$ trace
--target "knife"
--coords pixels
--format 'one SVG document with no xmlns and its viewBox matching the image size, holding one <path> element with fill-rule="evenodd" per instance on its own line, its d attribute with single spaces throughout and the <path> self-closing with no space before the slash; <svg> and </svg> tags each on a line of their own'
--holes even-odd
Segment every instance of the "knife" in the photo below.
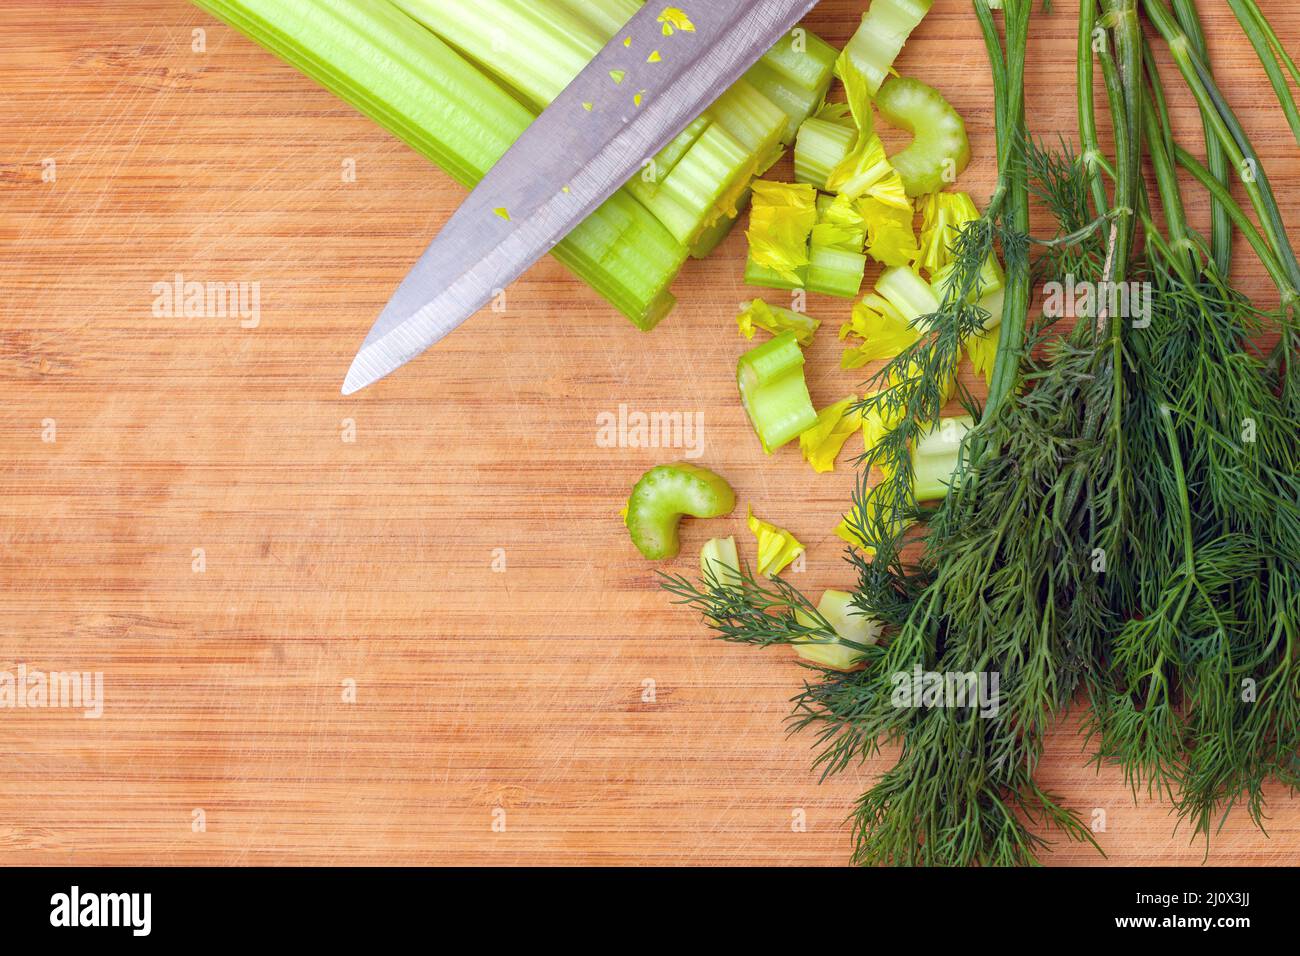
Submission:
<svg viewBox="0 0 1300 956">
<path fill-rule="evenodd" d="M 650 0 L 506 152 L 451 217 L 397 289 L 365 339 L 346 377 L 342 394 L 352 394 L 410 362 L 482 308 L 607 199 L 729 87 L 815 5 L 817 0 L 696 0 L 677 10 Z M 628 50 L 662 49 L 662 62 L 648 63 Z"/>
</svg>

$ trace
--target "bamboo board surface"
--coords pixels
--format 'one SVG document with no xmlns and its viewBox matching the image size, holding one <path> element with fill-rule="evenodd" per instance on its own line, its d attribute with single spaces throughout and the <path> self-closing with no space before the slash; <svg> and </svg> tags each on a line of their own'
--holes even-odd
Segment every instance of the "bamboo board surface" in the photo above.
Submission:
<svg viewBox="0 0 1300 956">
<path fill-rule="evenodd" d="M 765 459 L 738 405 L 732 369 L 745 344 L 734 329 L 745 243 L 737 231 L 710 261 L 689 263 L 677 286 L 681 306 L 654 334 L 639 334 L 551 260 L 510 289 L 505 314 L 484 313 L 398 376 L 348 399 L 337 392 L 354 351 L 388 294 L 464 194 L 421 157 L 247 40 L 180 0 L 6 0 L 0 40 L 0 668 L 104 672 L 104 715 L 96 721 L 67 710 L 0 710 L 0 864 L 844 864 L 851 844 L 843 822 L 856 795 L 888 764 L 883 756 L 819 786 L 807 737 L 787 737 L 782 724 L 802 674 L 788 655 L 713 642 L 693 614 L 671 607 L 622 531 L 619 510 L 638 475 L 682 451 L 601 446 L 596 423 L 603 412 L 680 412 L 704 416 L 702 462 L 732 479 L 741 505 L 730 519 L 684 527 L 683 569 L 706 537 L 733 532 L 752 550 L 743 507 L 790 529 L 810 547 L 806 569 L 793 579 L 812 592 L 853 583 L 831 530 L 848 503 L 853 468 L 816 476 L 793 448 Z M 1157 800 L 1134 802 L 1116 771 L 1086 769 L 1072 719 L 1051 736 L 1040 779 L 1091 821 L 1105 819 L 1097 838 L 1114 864 L 1199 863 L 1204 855 Z M 961 185 L 983 200 L 994 177 L 989 76 L 979 34 L 965 0 L 941 0 L 897 66 L 942 88 L 969 123 L 976 158 Z M 1204 2 L 1215 62 L 1294 223 L 1300 222 L 1300 157 L 1258 63 L 1222 2 Z M 1036 133 L 1074 135 L 1074 3 L 1060 2 L 1035 23 L 1028 103 Z M 1300 852 L 1300 801 L 1272 791 L 1270 840 L 1234 812 L 1208 854 L 1212 864 L 1293 863 Z M 185 279 L 258 283 L 260 322 L 155 315 L 155 285 Z M 809 385 L 819 407 L 855 390 L 861 375 L 839 371 L 835 332 L 848 306 L 814 296 L 824 327 L 809 355 Z M 864 3 L 824 0 L 808 24 L 837 45 L 849 37 Z M 1289 49 L 1300 50 L 1300 7 L 1265 3 Z M 1175 96 L 1175 124 L 1199 145 L 1199 122 L 1187 97 Z M 1092 849 L 1058 845 L 1048 864 L 1102 863 Z M 1276 298 L 1244 254 L 1243 283 L 1266 305 Z"/>
</svg>

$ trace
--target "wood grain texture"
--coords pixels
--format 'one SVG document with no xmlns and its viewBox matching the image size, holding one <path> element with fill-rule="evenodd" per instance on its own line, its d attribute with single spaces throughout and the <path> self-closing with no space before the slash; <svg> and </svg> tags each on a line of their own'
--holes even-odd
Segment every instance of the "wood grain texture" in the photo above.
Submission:
<svg viewBox="0 0 1300 956">
<path fill-rule="evenodd" d="M 0 862 L 19 864 L 705 864 L 844 864 L 850 847 L 843 821 L 855 796 L 887 763 L 877 759 L 820 786 L 810 768 L 810 739 L 785 736 L 782 724 L 801 674 L 786 652 L 724 646 L 664 597 L 623 533 L 618 512 L 635 477 L 674 452 L 597 447 L 596 416 L 619 408 L 704 413 L 704 462 L 732 479 L 742 504 L 732 519 L 685 528 L 683 568 L 707 535 L 744 531 L 743 504 L 794 531 L 811 549 L 801 581 L 809 591 L 852 583 L 832 530 L 848 501 L 852 469 L 816 476 L 792 448 L 765 459 L 734 395 L 735 306 L 742 298 L 743 236 L 681 276 L 679 310 L 652 335 L 639 334 L 550 260 L 510 289 L 506 315 L 484 314 L 396 377 L 346 400 L 337 389 L 369 322 L 463 193 L 422 158 L 242 37 L 179 0 L 6 0 L 0 46 L 0 666 L 104 672 L 106 705 L 99 721 L 63 710 L 0 710 Z M 1110 863 L 1199 863 L 1204 856 L 1156 800 L 1134 801 L 1115 771 L 1085 769 L 1073 720 L 1051 736 L 1041 779 L 1086 816 L 1103 809 Z M 976 159 L 963 184 L 982 197 L 993 179 L 989 84 L 982 46 L 965 0 L 942 0 L 898 66 L 943 88 L 970 123 Z M 1257 61 L 1222 2 L 1206 1 L 1215 62 L 1294 223 L 1300 221 L 1297 153 Z M 1029 109 L 1037 133 L 1073 137 L 1074 4 L 1060 1 L 1034 27 Z M 155 317 L 153 285 L 179 273 L 193 280 L 259 282 L 261 322 Z M 1300 802 L 1274 790 L 1269 839 L 1234 812 L 1207 857 L 1219 864 L 1293 863 L 1300 852 Z M 810 388 L 819 406 L 852 392 L 861 376 L 839 371 L 834 330 L 847 310 L 838 300 L 812 300 L 826 326 L 810 353 Z M 864 3 L 824 0 L 809 23 L 833 42 L 846 40 Z M 1266 2 L 1288 46 L 1300 47 L 1300 7 Z M 1175 124 L 1199 145 L 1199 123 L 1187 96 L 1174 96 Z M 1243 285 L 1267 305 L 1276 297 L 1244 254 Z M 1099 864 L 1093 850 L 1060 845 L 1046 863 Z M 191 51 L 194 28 L 206 29 L 207 52 Z M 342 182 L 344 160 L 356 160 L 357 182 Z M 791 829 L 795 808 L 807 812 L 807 832 Z M 193 549 L 204 548 L 206 571 L 192 571 Z M 357 682 L 356 704 L 341 699 L 346 680 Z M 493 832 L 494 808 L 505 809 L 506 831 Z M 42 181 L 43 160 L 55 160 L 56 181 Z"/>
</svg>

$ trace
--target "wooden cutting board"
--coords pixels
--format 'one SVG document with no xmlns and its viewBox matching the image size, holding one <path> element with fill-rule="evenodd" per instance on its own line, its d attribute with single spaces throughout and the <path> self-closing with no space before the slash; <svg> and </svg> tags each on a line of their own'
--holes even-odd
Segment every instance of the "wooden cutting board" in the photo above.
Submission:
<svg viewBox="0 0 1300 956">
<path fill-rule="evenodd" d="M 620 410 L 703 415 L 702 460 L 733 481 L 741 504 L 732 518 L 684 529 L 683 570 L 708 535 L 733 532 L 749 546 L 744 505 L 795 532 L 810 550 L 798 583 L 810 592 L 853 583 L 832 530 L 847 504 L 853 469 L 817 476 L 791 447 L 765 458 L 738 405 L 732 369 L 746 343 L 735 332 L 745 242 L 737 232 L 711 261 L 688 265 L 677 286 L 681 307 L 653 334 L 640 334 L 550 260 L 509 290 L 507 312 L 482 315 L 401 374 L 350 399 L 338 393 L 353 352 L 391 291 L 463 193 L 418 155 L 245 39 L 180 0 L 8 0 L 0 28 L 0 573 L 0 668 L 103 672 L 103 717 L 66 710 L 0 710 L 0 862 L 31 864 L 766 864 L 845 864 L 851 845 L 843 822 L 855 797 L 889 761 L 877 758 L 819 786 L 808 736 L 787 737 L 782 725 L 802 677 L 788 652 L 722 645 L 690 613 L 672 607 L 626 539 L 618 511 L 639 474 L 682 450 L 601 446 L 597 423 Z M 1052 735 L 1040 778 L 1092 822 L 1111 863 L 1201 863 L 1204 853 L 1153 798 L 1135 802 L 1116 771 L 1086 769 L 1074 721 Z M 976 158 L 962 184 L 982 200 L 994 177 L 987 61 L 967 2 L 941 0 L 898 66 L 941 87 L 969 122 Z M 1300 222 L 1297 152 L 1255 57 L 1222 3 L 1204 2 L 1216 63 L 1295 224 Z M 1029 111 L 1038 134 L 1073 136 L 1074 4 L 1061 2 L 1035 23 Z M 1219 864 L 1294 863 L 1300 850 L 1300 800 L 1272 791 L 1270 840 L 1234 812 L 1207 857 Z M 840 372 L 834 331 L 848 311 L 844 301 L 817 298 L 810 307 L 826 324 L 809 357 L 809 384 L 818 406 L 853 392 L 862 375 Z M 159 298 L 178 274 L 188 281 L 245 283 L 249 319 L 168 315 Z M 836 44 L 847 40 L 865 3 L 824 0 L 809 24 Z M 1276 26 L 1295 51 L 1300 11 L 1272 2 Z M 1267 306 L 1275 297 L 1244 254 L 1242 283 Z M 1093 850 L 1061 845 L 1047 863 L 1098 864 Z M 1199 143 L 1199 121 L 1180 95 L 1174 121 Z"/>
</svg>

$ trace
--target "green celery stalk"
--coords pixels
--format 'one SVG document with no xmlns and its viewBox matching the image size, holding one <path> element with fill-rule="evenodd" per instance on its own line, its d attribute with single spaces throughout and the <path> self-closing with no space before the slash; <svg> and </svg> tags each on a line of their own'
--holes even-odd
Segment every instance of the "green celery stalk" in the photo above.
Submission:
<svg viewBox="0 0 1300 956">
<path fill-rule="evenodd" d="M 820 108 L 825 99 L 833 78 L 838 51 L 815 35 L 805 30 L 799 43 L 794 33 L 784 38 L 747 71 L 744 78 L 787 114 L 787 125 L 781 140 L 787 145 L 793 144 L 802 124 Z"/>
<path fill-rule="evenodd" d="M 872 96 L 879 90 L 909 36 L 929 11 L 934 0 L 873 0 L 858 28 L 845 47 L 842 55 L 848 57 L 863 75 Z"/>
<path fill-rule="evenodd" d="M 806 384 L 803 371 L 804 357 L 794 331 L 787 331 L 742 355 L 738 363 L 737 380 L 742 402 L 765 452 L 771 453 L 814 425 L 817 419 Z"/>
<path fill-rule="evenodd" d="M 805 288 L 809 291 L 845 298 L 854 298 L 858 295 L 864 277 L 867 260 L 865 255 L 832 246 L 820 246 L 814 242 L 810 247 Z"/>
<path fill-rule="evenodd" d="M 953 481 L 953 475 L 958 467 L 962 443 L 966 435 L 974 426 L 974 419 L 968 416 L 940 419 L 938 426 L 918 441 L 912 453 L 915 482 L 915 497 L 917 501 L 930 501 L 946 497 Z"/>
<path fill-rule="evenodd" d="M 852 150 L 857 134 L 855 130 L 838 123 L 810 117 L 799 129 L 794 152 L 795 181 L 810 184 L 823 191 L 827 188 L 827 180 L 833 170 L 843 162 Z"/>
<path fill-rule="evenodd" d="M 476 184 L 532 122 L 535 115 L 500 86 L 385 0 L 194 0 L 198 6 L 234 27 L 392 132 L 468 188 Z M 687 250 L 633 197 L 620 191 L 580 224 L 552 252 L 642 329 L 652 328 L 675 304 L 669 290 Z"/>
<path fill-rule="evenodd" d="M 482 67 L 509 83 L 527 102 L 540 110 L 550 103 L 602 49 L 612 34 L 603 34 L 596 21 L 580 16 L 556 0 L 392 0 L 395 4 Z M 656 158 L 656 189 L 634 187 L 633 192 L 680 242 L 688 246 L 721 215 L 733 213 L 736 201 L 751 178 L 775 160 L 760 130 L 755 130 L 756 91 L 726 95 L 705 114 L 713 122 L 689 144 L 674 143 Z M 681 156 L 667 169 L 660 163 L 675 154 Z M 780 110 L 768 103 L 768 123 Z M 747 115 L 732 116 L 733 107 L 748 110 Z"/>
</svg>

